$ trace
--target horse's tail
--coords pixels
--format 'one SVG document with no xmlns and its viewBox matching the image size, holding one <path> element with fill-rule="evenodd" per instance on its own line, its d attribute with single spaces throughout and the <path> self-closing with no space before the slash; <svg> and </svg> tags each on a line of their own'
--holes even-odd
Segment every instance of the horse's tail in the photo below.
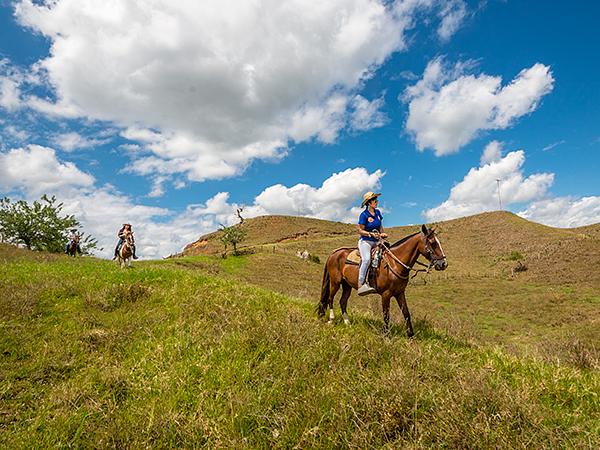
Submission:
<svg viewBox="0 0 600 450">
<path fill-rule="evenodd" d="M 318 316 L 321 317 L 325 316 L 329 301 L 330 287 L 330 279 L 329 272 L 327 267 L 327 263 L 326 261 L 324 268 L 321 295 L 320 301 L 318 305 Z"/>
</svg>

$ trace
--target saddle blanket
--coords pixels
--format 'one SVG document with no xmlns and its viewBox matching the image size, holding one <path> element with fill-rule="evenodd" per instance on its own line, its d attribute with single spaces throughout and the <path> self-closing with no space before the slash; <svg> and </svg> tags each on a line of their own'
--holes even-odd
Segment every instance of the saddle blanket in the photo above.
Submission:
<svg viewBox="0 0 600 450">
<path fill-rule="evenodd" d="M 358 249 L 354 249 L 348 254 L 346 262 L 348 264 L 360 265 L 361 259 L 360 254 Z"/>
</svg>

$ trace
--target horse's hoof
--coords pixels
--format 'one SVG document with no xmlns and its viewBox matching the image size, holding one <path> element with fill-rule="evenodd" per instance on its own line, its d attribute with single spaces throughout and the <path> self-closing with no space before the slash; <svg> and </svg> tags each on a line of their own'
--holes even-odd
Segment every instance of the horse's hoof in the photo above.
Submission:
<svg viewBox="0 0 600 450">
<path fill-rule="evenodd" d="M 414 338 L 415 335 L 414 332 L 410 331 L 407 332 L 407 337 L 410 338 Z"/>
<path fill-rule="evenodd" d="M 344 319 L 344 325 L 349 326 L 350 324 L 350 320 L 348 319 Z"/>
</svg>

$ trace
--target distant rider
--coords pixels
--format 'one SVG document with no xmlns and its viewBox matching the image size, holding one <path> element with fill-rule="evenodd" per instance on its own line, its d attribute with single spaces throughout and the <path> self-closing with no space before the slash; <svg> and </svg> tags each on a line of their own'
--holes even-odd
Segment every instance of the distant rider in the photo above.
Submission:
<svg viewBox="0 0 600 450">
<path fill-rule="evenodd" d="M 372 192 L 368 192 L 363 195 L 363 200 L 361 207 L 366 207 L 359 216 L 358 223 L 358 232 L 360 236 L 358 246 L 361 258 L 358 281 L 358 296 L 366 295 L 377 291 L 367 284 L 369 283 L 365 280 L 369 265 L 371 261 L 371 249 L 377 245 L 378 237 L 385 238 L 388 236 L 383 230 L 382 221 L 382 216 L 380 210 L 375 207 L 378 205 L 378 198 L 381 194 L 376 194 Z"/>
<path fill-rule="evenodd" d="M 128 234 L 131 236 L 132 252 L 133 259 L 139 259 L 136 255 L 136 248 L 132 228 L 131 224 L 125 223 L 119 231 L 117 235 L 119 239 L 117 246 L 116 246 L 113 259 L 117 258 L 121 246 L 125 240 Z"/>
<path fill-rule="evenodd" d="M 67 237 L 67 243 L 65 247 L 65 253 L 68 253 L 69 246 L 72 242 L 77 244 L 77 253 L 81 253 L 80 241 L 80 237 L 81 237 L 77 230 L 78 229 L 71 229 Z"/>
</svg>

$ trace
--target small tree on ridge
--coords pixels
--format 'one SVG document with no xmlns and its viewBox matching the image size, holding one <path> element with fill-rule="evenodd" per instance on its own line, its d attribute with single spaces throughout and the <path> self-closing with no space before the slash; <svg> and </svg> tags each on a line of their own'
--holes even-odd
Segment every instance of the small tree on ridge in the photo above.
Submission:
<svg viewBox="0 0 600 450">
<path fill-rule="evenodd" d="M 68 230 L 80 227 L 80 223 L 71 215 L 61 216 L 63 204 L 57 202 L 56 198 L 43 195 L 39 201 L 34 201 L 32 205 L 23 200 L 12 203 L 9 198 L 0 199 L 0 234 L 5 241 L 14 244 L 24 244 L 29 250 L 40 250 L 52 252 L 62 252 L 65 246 Z M 97 241 L 90 236 L 82 236 L 80 244 L 83 253 L 88 253 L 93 249 L 97 248 Z"/>
</svg>

